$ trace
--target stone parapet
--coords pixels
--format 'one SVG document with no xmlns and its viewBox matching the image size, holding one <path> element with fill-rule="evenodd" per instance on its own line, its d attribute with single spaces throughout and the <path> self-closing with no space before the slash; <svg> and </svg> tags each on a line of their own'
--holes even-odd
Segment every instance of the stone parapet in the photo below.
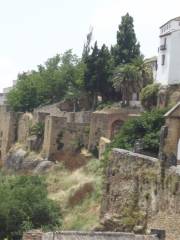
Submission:
<svg viewBox="0 0 180 240">
<path fill-rule="evenodd" d="M 23 240 L 97 240 L 95 239 L 102 240 L 156 240 L 160 239 L 154 234 L 148 235 L 137 235 L 133 233 L 115 232 L 86 232 L 74 231 L 50 232 L 46 233 L 36 232 L 30 231 L 32 232 L 25 233 L 23 237 Z"/>
</svg>

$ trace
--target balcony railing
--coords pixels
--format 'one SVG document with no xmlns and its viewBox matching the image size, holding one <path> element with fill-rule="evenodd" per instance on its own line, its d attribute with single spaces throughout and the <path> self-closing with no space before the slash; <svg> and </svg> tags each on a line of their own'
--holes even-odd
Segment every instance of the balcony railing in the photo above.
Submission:
<svg viewBox="0 0 180 240">
<path fill-rule="evenodd" d="M 166 50 L 166 45 L 160 45 L 160 50 Z"/>
</svg>

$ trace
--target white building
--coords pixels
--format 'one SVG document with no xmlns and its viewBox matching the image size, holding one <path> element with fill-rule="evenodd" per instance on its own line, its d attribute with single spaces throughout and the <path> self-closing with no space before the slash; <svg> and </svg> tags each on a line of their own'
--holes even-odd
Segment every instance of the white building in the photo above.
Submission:
<svg viewBox="0 0 180 240">
<path fill-rule="evenodd" d="M 8 92 L 16 85 L 16 80 L 13 80 L 13 86 L 4 88 L 2 93 L 0 93 L 0 105 L 2 105 L 6 104 L 7 100 L 6 95 L 7 97 Z"/>
<path fill-rule="evenodd" d="M 156 80 L 157 82 L 162 84 L 163 85 L 167 85 L 180 84 L 180 16 L 169 21 L 160 27 L 160 43 L 158 59 L 158 63 L 157 76 Z"/>
</svg>

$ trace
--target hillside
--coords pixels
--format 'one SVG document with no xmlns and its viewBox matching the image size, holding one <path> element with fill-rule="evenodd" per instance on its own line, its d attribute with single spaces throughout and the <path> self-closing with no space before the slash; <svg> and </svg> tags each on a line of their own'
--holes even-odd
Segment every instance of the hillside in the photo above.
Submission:
<svg viewBox="0 0 180 240">
<path fill-rule="evenodd" d="M 102 169 L 100 165 L 100 161 L 96 159 L 91 159 L 86 165 L 79 168 L 75 170 L 71 171 L 66 168 L 61 164 L 59 164 L 50 172 L 46 176 L 46 180 L 48 187 L 49 198 L 50 198 L 58 202 L 62 210 L 63 218 L 63 223 L 62 230 L 93 230 L 93 228 L 97 227 L 99 223 L 99 213 L 101 200 L 102 186 Z"/>
</svg>

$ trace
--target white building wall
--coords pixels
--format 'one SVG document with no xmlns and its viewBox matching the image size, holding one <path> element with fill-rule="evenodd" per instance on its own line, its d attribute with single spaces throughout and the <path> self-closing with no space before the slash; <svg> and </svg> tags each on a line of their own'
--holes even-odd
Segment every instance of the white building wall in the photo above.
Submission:
<svg viewBox="0 0 180 240">
<path fill-rule="evenodd" d="M 165 37 L 166 39 L 166 50 L 160 50 L 160 47 L 159 49 L 158 62 L 157 77 L 156 79 L 157 83 L 161 83 L 162 85 L 166 85 L 168 84 L 169 74 L 169 68 L 170 58 L 170 54 L 171 42 L 170 35 L 166 35 L 166 36 L 160 38 L 160 45 L 158 46 L 164 45 Z M 165 60 L 164 65 L 162 65 L 162 55 L 165 55 Z"/>
<path fill-rule="evenodd" d="M 169 85 L 174 84 L 180 84 L 180 31 L 176 31 L 172 33 L 171 38 L 171 46 L 170 50 L 171 56 L 169 64 L 169 70 L 168 83 Z"/>
<path fill-rule="evenodd" d="M 175 19 L 177 20 L 172 20 L 168 22 L 168 23 L 161 27 L 160 32 L 160 46 L 163 46 L 165 42 L 165 38 L 166 40 L 166 48 L 164 49 L 159 48 L 158 63 L 157 76 L 156 81 L 157 83 L 161 83 L 163 85 L 167 85 L 180 84 L 180 20 Z M 162 65 L 162 55 L 165 55 L 165 60 L 164 65 Z"/>
</svg>

